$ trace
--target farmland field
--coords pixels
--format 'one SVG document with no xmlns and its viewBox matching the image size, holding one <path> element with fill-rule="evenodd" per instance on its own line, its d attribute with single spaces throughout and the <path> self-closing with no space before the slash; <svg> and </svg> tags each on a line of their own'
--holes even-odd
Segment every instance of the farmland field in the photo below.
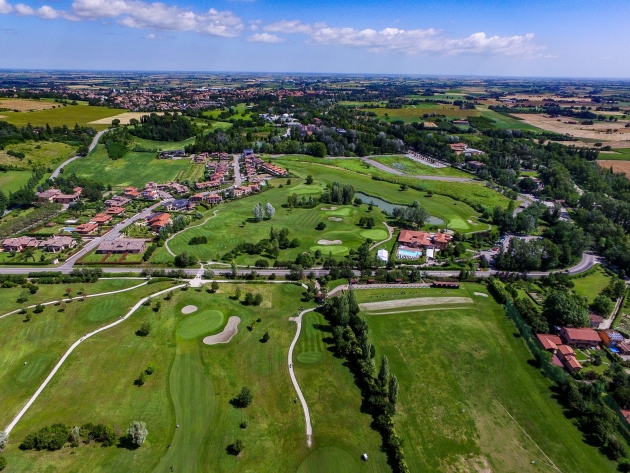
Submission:
<svg viewBox="0 0 630 473">
<path fill-rule="evenodd" d="M 163 307 L 157 312 L 143 306 L 125 322 L 86 341 L 71 355 L 50 384 L 12 432 L 15 439 L 4 452 L 14 471 L 86 471 L 105 472 L 168 471 L 172 465 L 175 471 L 225 472 L 230 471 L 295 472 L 310 453 L 306 445 L 303 413 L 299 405 L 292 402 L 295 395 L 287 370 L 286 353 L 296 329 L 287 319 L 305 304 L 300 301 L 301 287 L 290 285 L 240 285 L 243 291 L 261 292 L 264 298 L 263 306 L 256 308 L 244 306 L 228 297 L 235 287 L 224 283 L 217 294 L 177 290 L 170 302 L 160 298 Z M 17 447 L 19 441 L 28 433 L 52 422 L 62 422 L 72 425 L 93 421 L 114 425 L 119 435 L 134 418 L 146 421 L 149 432 L 148 439 L 140 449 L 132 450 L 119 446 L 95 448 L 94 443 L 73 449 L 70 456 L 68 449 L 52 452 L 22 452 Z M 203 336 L 221 329 L 231 315 L 238 315 L 242 320 L 238 333 L 228 344 L 207 347 L 202 342 Z M 247 385 L 253 392 L 253 403 L 245 409 L 234 408 L 228 401 Z M 135 386 L 133 381 L 151 363 L 156 369 L 143 387 Z M 242 439 L 246 448 L 237 458 L 225 450 L 237 438 Z M 134 333 L 143 321 L 151 321 L 151 333 L 145 338 Z M 200 310 L 190 315 L 181 314 L 185 305 L 196 305 Z M 259 340 L 268 331 L 271 339 L 265 344 Z M 83 319 L 87 316 L 81 311 L 75 318 Z M 247 428 L 238 427 L 243 420 L 248 422 Z M 251 332 L 244 327 L 251 324 L 255 326 Z"/>
<path fill-rule="evenodd" d="M 400 391 L 395 420 L 397 433 L 404 439 L 405 456 L 411 471 L 491 471 L 548 472 L 557 471 L 581 473 L 614 472 L 617 465 L 583 441 L 582 435 L 569 419 L 565 417 L 550 388 L 550 383 L 528 361 L 532 357 L 526 346 L 515 334 L 516 329 L 493 298 L 477 296 L 475 292 L 488 294 L 484 285 L 466 284 L 459 290 L 380 290 L 356 291 L 358 303 L 423 296 L 443 298 L 444 304 L 412 306 L 384 311 L 364 312 L 378 356 L 387 354 L 391 372 L 398 377 Z M 453 297 L 465 298 L 471 302 L 458 303 L 448 302 Z M 352 384 L 347 384 L 346 390 L 354 389 L 358 397 L 360 391 Z"/>
<path fill-rule="evenodd" d="M 630 148 L 618 148 L 610 152 L 600 152 L 599 157 L 600 160 L 608 161 L 609 160 L 630 160 Z"/>
<path fill-rule="evenodd" d="M 407 123 L 419 122 L 423 120 L 422 116 L 426 113 L 431 114 L 442 115 L 451 118 L 464 118 L 468 116 L 479 116 L 479 112 L 475 110 L 462 110 L 457 106 L 428 103 L 423 103 L 413 106 L 406 106 L 403 108 L 367 108 L 363 111 L 374 112 L 379 118 L 389 122 L 397 120 L 401 120 Z"/>
<path fill-rule="evenodd" d="M 122 159 L 112 160 L 107 155 L 104 145 L 99 145 L 89 156 L 74 161 L 65 167 L 64 172 L 68 175 L 75 173 L 80 177 L 87 177 L 115 187 L 135 186 L 142 187 L 148 182 L 152 181 L 161 183 L 173 181 L 177 176 L 191 165 L 189 159 L 176 160 L 164 159 L 157 159 L 155 153 L 128 152 Z"/>
<path fill-rule="evenodd" d="M 17 99 L 13 98 L 14 99 L 0 98 L 0 109 L 4 109 L 17 110 L 21 112 L 29 111 L 34 110 L 41 110 L 53 108 L 58 106 L 58 104 L 49 101 L 41 100 Z"/>
<path fill-rule="evenodd" d="M 488 109 L 480 109 L 480 115 L 493 121 L 492 126 L 499 129 L 518 129 L 526 131 L 541 132 L 542 129 L 527 123 L 524 121 L 504 115 Z"/>
<path fill-rule="evenodd" d="M 626 174 L 626 176 L 630 177 L 630 161 L 621 160 L 604 160 L 600 159 L 596 161 L 601 167 L 613 169 L 612 170 L 617 173 L 622 173 Z M 608 155 L 603 155 L 607 157 L 608 159 Z"/>
<path fill-rule="evenodd" d="M 35 126 L 44 126 L 47 124 L 53 127 L 66 125 L 73 128 L 76 123 L 82 126 L 91 126 L 96 129 L 106 129 L 109 125 L 90 125 L 90 122 L 104 118 L 111 117 L 125 112 L 125 110 L 91 106 L 68 106 L 59 108 L 35 111 L 31 112 L 2 112 L 3 119 L 19 127 L 24 126 L 30 123 Z"/>
<path fill-rule="evenodd" d="M 6 146 L 5 150 L 0 151 L 0 164 L 5 164 L 20 167 L 28 168 L 32 165 L 48 167 L 53 167 L 74 155 L 76 148 L 64 143 L 44 141 L 35 142 L 34 140 L 22 143 L 14 144 Z M 25 158 L 21 160 L 13 156 L 7 154 L 8 150 L 25 153 Z"/>
<path fill-rule="evenodd" d="M 0 189 L 7 197 L 10 192 L 14 192 L 18 190 L 27 183 L 30 178 L 32 174 L 30 171 L 8 171 L 4 172 L 0 172 Z"/>
</svg>

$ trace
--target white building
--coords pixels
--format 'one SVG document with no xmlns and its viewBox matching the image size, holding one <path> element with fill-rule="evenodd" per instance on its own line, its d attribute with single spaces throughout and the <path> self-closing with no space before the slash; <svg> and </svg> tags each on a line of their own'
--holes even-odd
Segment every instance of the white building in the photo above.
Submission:
<svg viewBox="0 0 630 473">
<path fill-rule="evenodd" d="M 377 253 L 377 258 L 382 261 L 385 262 L 387 262 L 389 258 L 389 253 L 387 250 L 383 249 L 379 249 Z"/>
</svg>

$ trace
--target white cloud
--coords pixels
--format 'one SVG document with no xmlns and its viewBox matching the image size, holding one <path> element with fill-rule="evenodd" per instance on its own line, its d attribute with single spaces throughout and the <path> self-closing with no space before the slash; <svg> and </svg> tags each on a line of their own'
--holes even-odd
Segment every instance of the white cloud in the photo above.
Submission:
<svg viewBox="0 0 630 473">
<path fill-rule="evenodd" d="M 12 12 L 13 10 L 13 6 L 6 2 L 6 0 L 0 0 L 0 14 L 8 14 Z"/>
<path fill-rule="evenodd" d="M 424 53 L 458 54 L 469 53 L 477 54 L 484 53 L 490 53 L 502 55 L 531 55 L 542 49 L 533 42 L 534 35 L 530 33 L 523 36 L 502 37 L 496 36 L 489 37 L 483 32 L 475 33 L 465 38 L 457 39 L 451 39 L 443 37 L 440 31 L 432 28 L 424 30 L 404 30 L 396 28 L 386 28 L 380 31 L 371 29 L 357 30 L 353 28 L 327 28 L 319 28 L 311 34 L 310 43 L 365 48 L 371 52 L 397 52 L 413 54 Z"/>
<path fill-rule="evenodd" d="M 35 12 L 33 8 L 29 6 L 20 3 L 20 4 L 15 5 L 14 9 L 17 14 L 20 15 L 26 16 L 27 15 L 34 15 Z"/>
<path fill-rule="evenodd" d="M 276 22 L 265 25 L 264 29 L 265 31 L 276 32 L 280 32 L 290 34 L 302 33 L 303 34 L 311 34 L 315 29 L 314 25 L 306 24 L 299 20 L 288 21 L 286 20 Z M 320 24 L 319 23 L 320 27 L 325 27 L 325 24 Z"/>
<path fill-rule="evenodd" d="M 273 34 L 265 33 L 261 33 L 259 34 L 255 34 L 247 38 L 246 41 L 250 42 L 271 43 L 277 43 L 286 42 L 286 39 L 277 36 Z"/>
<path fill-rule="evenodd" d="M 37 9 L 35 9 L 30 6 L 21 3 L 16 5 L 11 9 L 17 14 L 23 16 L 36 16 L 45 19 L 50 20 L 62 17 L 69 19 L 72 19 L 72 15 L 68 15 L 65 11 L 59 11 L 47 5 L 45 5 Z"/>
</svg>

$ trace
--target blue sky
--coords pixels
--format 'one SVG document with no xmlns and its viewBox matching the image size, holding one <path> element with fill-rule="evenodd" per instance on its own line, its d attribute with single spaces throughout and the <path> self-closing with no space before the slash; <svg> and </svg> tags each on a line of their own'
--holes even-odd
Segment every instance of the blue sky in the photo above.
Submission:
<svg viewBox="0 0 630 473">
<path fill-rule="evenodd" d="M 0 0 L 0 67 L 9 68 L 300 72 L 473 75 L 630 78 L 630 50 L 628 43 L 630 4 L 627 0 L 482 1 L 320 0 L 313 2 L 294 0 L 167 0 L 161 3 L 139 0 L 20 0 Z"/>
</svg>

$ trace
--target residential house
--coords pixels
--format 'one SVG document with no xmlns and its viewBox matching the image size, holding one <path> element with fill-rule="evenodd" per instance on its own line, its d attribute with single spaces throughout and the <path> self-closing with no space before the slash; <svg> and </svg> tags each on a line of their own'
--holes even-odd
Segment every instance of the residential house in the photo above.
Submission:
<svg viewBox="0 0 630 473">
<path fill-rule="evenodd" d="M 107 208 L 105 211 L 106 214 L 114 216 L 123 215 L 125 211 L 125 208 L 112 206 L 112 207 Z"/>
<path fill-rule="evenodd" d="M 99 225 L 100 226 L 104 225 L 109 222 L 112 218 L 112 217 L 113 216 L 102 213 L 100 213 L 96 215 L 90 220 L 91 223 L 95 223 Z"/>
<path fill-rule="evenodd" d="M 195 207 L 195 203 L 190 201 L 186 199 L 178 199 L 180 200 L 175 200 L 165 203 L 164 206 L 165 210 L 172 211 L 184 211 L 191 210 Z"/>
<path fill-rule="evenodd" d="M 54 199 L 57 203 L 64 204 L 69 204 L 78 201 L 82 191 L 82 187 L 77 187 L 73 189 L 73 194 L 61 194 L 56 195 Z"/>
<path fill-rule="evenodd" d="M 44 248 L 47 251 L 56 253 L 68 249 L 75 247 L 77 244 L 76 240 L 69 236 L 54 235 L 48 239 L 40 243 L 40 247 Z"/>
<path fill-rule="evenodd" d="M 75 232 L 81 235 L 88 235 L 92 234 L 98 229 L 99 225 L 97 223 L 89 222 L 91 223 L 81 224 L 76 227 Z"/>
<path fill-rule="evenodd" d="M 612 350 L 617 349 L 618 345 L 624 342 L 625 338 L 618 332 L 614 330 L 603 330 L 598 333 L 601 340 L 605 346 Z"/>
<path fill-rule="evenodd" d="M 109 207 L 124 207 L 131 202 L 131 199 L 121 196 L 115 196 L 105 201 L 105 205 Z"/>
<path fill-rule="evenodd" d="M 129 187 L 127 188 L 126 188 L 123 194 L 126 198 L 134 199 L 139 197 L 140 193 L 137 188 L 133 187 Z"/>
<path fill-rule="evenodd" d="M 588 328 L 576 328 L 562 327 L 560 330 L 559 335 L 565 344 L 575 348 L 595 348 L 600 344 L 601 340 L 598 334 L 595 330 Z"/>
<path fill-rule="evenodd" d="M 172 224 L 171 216 L 170 214 L 161 212 L 152 215 L 147 218 L 147 223 L 149 227 L 150 227 L 152 231 L 157 232 L 163 227 L 168 224 Z"/>
<path fill-rule="evenodd" d="M 475 160 L 471 161 L 467 161 L 465 164 L 468 168 L 475 171 L 484 166 L 484 163 L 477 161 L 473 161 Z"/>
<path fill-rule="evenodd" d="M 205 197 L 205 201 L 211 204 L 218 204 L 222 202 L 222 198 L 221 196 L 217 194 L 211 193 L 212 194 L 207 194 Z"/>
<path fill-rule="evenodd" d="M 427 249 L 434 249 L 438 250 L 445 249 L 448 245 L 452 238 L 451 235 L 440 233 L 434 233 L 406 230 L 402 230 L 399 235 L 398 239 L 398 243 L 410 248 Z"/>
<path fill-rule="evenodd" d="M 2 246 L 2 250 L 6 252 L 20 252 L 28 248 L 37 248 L 39 244 L 38 240 L 36 238 L 25 236 L 21 236 L 21 237 L 5 239 Z"/>
<path fill-rule="evenodd" d="M 597 329 L 605 319 L 601 316 L 597 314 L 591 313 L 589 315 L 590 324 L 590 328 L 595 329 Z"/>
<path fill-rule="evenodd" d="M 281 177 L 286 176 L 290 173 L 285 169 L 270 163 L 263 163 L 260 167 L 266 172 L 274 176 L 277 176 Z"/>
<path fill-rule="evenodd" d="M 559 336 L 555 335 L 547 334 L 537 334 L 536 337 L 541 347 L 545 350 L 555 354 L 559 346 L 563 343 Z"/>
<path fill-rule="evenodd" d="M 100 244 L 96 251 L 99 254 L 113 253 L 120 254 L 125 253 L 136 254 L 143 253 L 146 249 L 146 241 L 142 239 L 119 238 L 114 240 L 104 241 Z"/>
<path fill-rule="evenodd" d="M 154 201 L 159 199 L 159 195 L 157 190 L 151 189 L 146 189 L 141 192 L 140 193 L 140 197 L 147 200 Z"/>
<path fill-rule="evenodd" d="M 575 372 L 579 372 L 582 368 L 581 364 L 577 360 L 574 350 L 571 346 L 564 345 L 560 345 L 556 351 L 556 355 L 565 368 L 571 373 Z"/>
<path fill-rule="evenodd" d="M 36 195 L 37 198 L 39 203 L 52 202 L 56 199 L 54 198 L 62 193 L 61 192 L 60 190 L 55 188 L 51 188 L 49 189 L 41 192 L 37 192 Z"/>
</svg>

